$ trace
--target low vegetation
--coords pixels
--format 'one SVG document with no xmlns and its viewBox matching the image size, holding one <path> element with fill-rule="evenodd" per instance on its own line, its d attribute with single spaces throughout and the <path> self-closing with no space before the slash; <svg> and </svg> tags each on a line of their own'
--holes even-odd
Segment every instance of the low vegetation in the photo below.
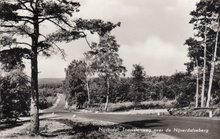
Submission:
<svg viewBox="0 0 220 139">
<path fill-rule="evenodd" d="M 40 83 L 39 88 L 39 105 L 40 109 L 45 109 L 51 107 L 56 102 L 57 96 L 58 93 L 62 93 L 63 92 L 62 89 L 62 84 L 61 82 L 49 83 L 45 83 L 45 81 L 42 83 Z"/>
<path fill-rule="evenodd" d="M 210 111 L 212 111 L 212 116 L 215 117 L 220 117 L 220 109 L 199 109 L 191 108 L 185 107 L 187 108 L 175 108 L 169 109 L 169 111 L 170 115 L 175 116 L 193 117 L 207 117 L 211 116 L 209 114 Z"/>
</svg>

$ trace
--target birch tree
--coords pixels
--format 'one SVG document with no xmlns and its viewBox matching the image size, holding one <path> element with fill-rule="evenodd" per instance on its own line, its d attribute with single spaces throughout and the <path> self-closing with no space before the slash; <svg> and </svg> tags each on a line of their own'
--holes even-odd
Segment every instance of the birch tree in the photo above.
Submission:
<svg viewBox="0 0 220 139">
<path fill-rule="evenodd" d="M 203 49 L 205 48 L 201 47 L 201 45 L 202 42 L 197 40 L 194 38 L 190 38 L 186 40 L 185 45 L 189 46 L 188 47 L 188 57 L 190 58 L 190 62 L 184 64 L 187 66 L 187 70 L 190 74 L 195 72 L 196 76 L 196 85 L 195 102 L 195 107 L 198 107 L 199 103 L 199 93 L 200 83 L 199 85 L 200 77 L 199 79 L 200 75 L 200 72 L 203 60 L 202 59 L 204 50 Z"/>
<path fill-rule="evenodd" d="M 218 12 L 217 19 L 216 27 L 212 28 L 216 31 L 216 37 L 215 42 L 214 53 L 211 63 L 211 68 L 209 80 L 209 85 L 207 99 L 206 107 L 209 107 L 210 105 L 211 94 L 213 82 L 215 67 L 217 56 L 217 52 L 219 45 L 219 17 L 220 19 L 219 14 Z"/>
<path fill-rule="evenodd" d="M 207 78 L 206 74 L 211 73 L 212 73 L 211 70 L 210 70 L 213 64 L 211 64 L 213 60 L 212 60 L 214 57 L 214 53 L 215 38 L 216 35 L 211 27 L 213 23 L 213 21 L 216 21 L 216 12 L 219 11 L 219 1 L 217 0 L 200 0 L 196 5 L 196 9 L 189 14 L 192 16 L 190 23 L 194 25 L 194 30 L 196 31 L 195 36 L 197 38 L 201 40 L 202 40 L 201 46 L 204 48 L 203 55 L 203 77 L 201 95 L 201 107 L 204 107 L 204 102 L 205 102 L 204 98 L 206 89 L 206 82 Z M 209 90 L 207 97 L 208 97 L 207 101 L 206 105 L 210 99 L 210 92 Z M 209 79 L 209 88 L 212 83 L 211 79 Z"/>
<path fill-rule="evenodd" d="M 100 34 L 100 40 L 99 44 L 95 43 L 94 42 L 91 46 L 91 50 L 86 53 L 87 56 L 92 62 L 91 66 L 99 76 L 99 77 L 104 78 L 105 82 L 106 92 L 106 96 L 105 111 L 107 111 L 108 107 L 109 100 L 110 94 L 110 83 L 111 79 L 119 77 L 120 75 L 125 73 L 126 69 L 123 65 L 122 67 L 122 60 L 117 53 L 119 49 L 119 45 L 118 45 L 116 40 L 114 36 L 113 36 L 108 33 L 102 33 L 104 34 Z"/>
</svg>

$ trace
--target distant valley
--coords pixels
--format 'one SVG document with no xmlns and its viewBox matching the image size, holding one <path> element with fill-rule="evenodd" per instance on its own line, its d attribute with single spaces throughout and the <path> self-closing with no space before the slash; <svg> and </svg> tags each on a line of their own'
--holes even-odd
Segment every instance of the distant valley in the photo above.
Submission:
<svg viewBox="0 0 220 139">
<path fill-rule="evenodd" d="M 44 84 L 61 84 L 62 82 L 63 80 L 64 82 L 64 78 L 40 78 L 39 81 L 39 85 Z"/>
</svg>

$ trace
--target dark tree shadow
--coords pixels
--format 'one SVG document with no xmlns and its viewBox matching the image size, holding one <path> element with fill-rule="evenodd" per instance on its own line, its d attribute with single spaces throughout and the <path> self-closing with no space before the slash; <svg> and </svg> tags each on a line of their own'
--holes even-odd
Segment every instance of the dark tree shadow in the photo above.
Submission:
<svg viewBox="0 0 220 139">
<path fill-rule="evenodd" d="M 93 134 L 94 132 L 97 134 L 101 134 L 100 136 L 102 136 L 102 134 L 101 133 L 97 133 L 100 131 L 100 128 L 105 129 L 116 129 L 119 131 L 121 131 L 125 129 L 144 128 L 154 128 L 161 127 L 165 126 L 161 123 L 161 120 L 154 119 L 152 120 L 146 120 L 127 122 L 121 123 L 113 125 L 94 125 L 90 123 L 87 123 L 89 124 L 75 122 L 67 119 L 56 119 L 55 121 L 62 123 L 72 128 L 68 129 L 65 129 L 57 130 L 51 133 L 41 133 L 40 135 L 43 137 L 52 138 L 63 134 L 72 135 L 81 134 L 82 136 L 84 135 Z"/>
<path fill-rule="evenodd" d="M 0 131 L 3 130 L 9 129 L 23 125 L 23 122 L 9 121 L 5 122 L 0 122 Z"/>
<path fill-rule="evenodd" d="M 142 128 L 153 128 L 160 127 L 164 127 L 165 126 L 161 121 L 163 120 L 154 119 L 150 119 L 152 120 L 146 120 L 134 121 L 121 123 L 121 124 L 128 125 L 133 126 L 131 127 Z"/>
</svg>

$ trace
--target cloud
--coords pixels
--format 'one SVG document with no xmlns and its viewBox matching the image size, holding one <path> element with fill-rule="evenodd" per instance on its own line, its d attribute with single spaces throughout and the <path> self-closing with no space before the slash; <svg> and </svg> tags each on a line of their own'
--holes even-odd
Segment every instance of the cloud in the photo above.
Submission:
<svg viewBox="0 0 220 139">
<path fill-rule="evenodd" d="M 162 41 L 159 37 L 155 36 L 149 36 L 144 42 L 140 42 L 136 43 L 133 45 L 122 45 L 120 49 L 120 55 L 124 61 L 125 66 L 128 67 L 129 71 L 128 72 L 128 76 L 131 72 L 132 66 L 134 64 L 140 64 L 144 66 L 146 71 L 148 75 L 156 76 L 157 75 L 169 75 L 173 74 L 176 70 L 181 71 L 185 71 L 185 66 L 182 64 L 184 63 L 188 60 L 186 56 L 186 49 L 179 50 L 178 46 L 176 46 L 173 44 L 166 42 Z"/>
<path fill-rule="evenodd" d="M 149 75 L 168 75 L 173 74 L 176 70 L 181 71 L 185 70 L 184 64 L 187 60 L 187 52 L 186 47 L 183 47 L 183 43 L 189 36 L 193 35 L 193 27 L 188 23 L 190 19 L 189 13 L 195 8 L 195 4 L 197 0 L 80 0 L 81 5 L 80 10 L 81 11 L 74 16 L 90 19 L 101 19 L 113 22 L 122 22 L 121 27 L 114 30 L 113 33 L 115 35 L 118 42 L 121 46 L 120 51 L 120 55 L 123 59 L 125 65 L 130 72 L 132 68 L 132 64 L 142 64 Z M 84 51 L 88 50 L 87 44 L 84 42 L 79 42 L 67 44 L 60 44 L 61 48 L 64 48 L 68 55 L 67 61 L 62 61 L 60 57 L 56 56 L 46 59 L 40 59 L 39 62 L 40 77 L 61 77 L 65 76 L 64 70 L 73 59 L 82 59 Z M 89 38 L 90 43 L 94 38 Z"/>
<path fill-rule="evenodd" d="M 136 14 L 140 12 L 139 8 L 134 6 L 125 4 L 123 1 L 124 0 L 86 0 L 82 1 L 82 7 L 81 5 L 79 16 L 86 18 L 96 18 L 110 20 L 117 18 L 118 18 L 135 15 Z"/>
</svg>

